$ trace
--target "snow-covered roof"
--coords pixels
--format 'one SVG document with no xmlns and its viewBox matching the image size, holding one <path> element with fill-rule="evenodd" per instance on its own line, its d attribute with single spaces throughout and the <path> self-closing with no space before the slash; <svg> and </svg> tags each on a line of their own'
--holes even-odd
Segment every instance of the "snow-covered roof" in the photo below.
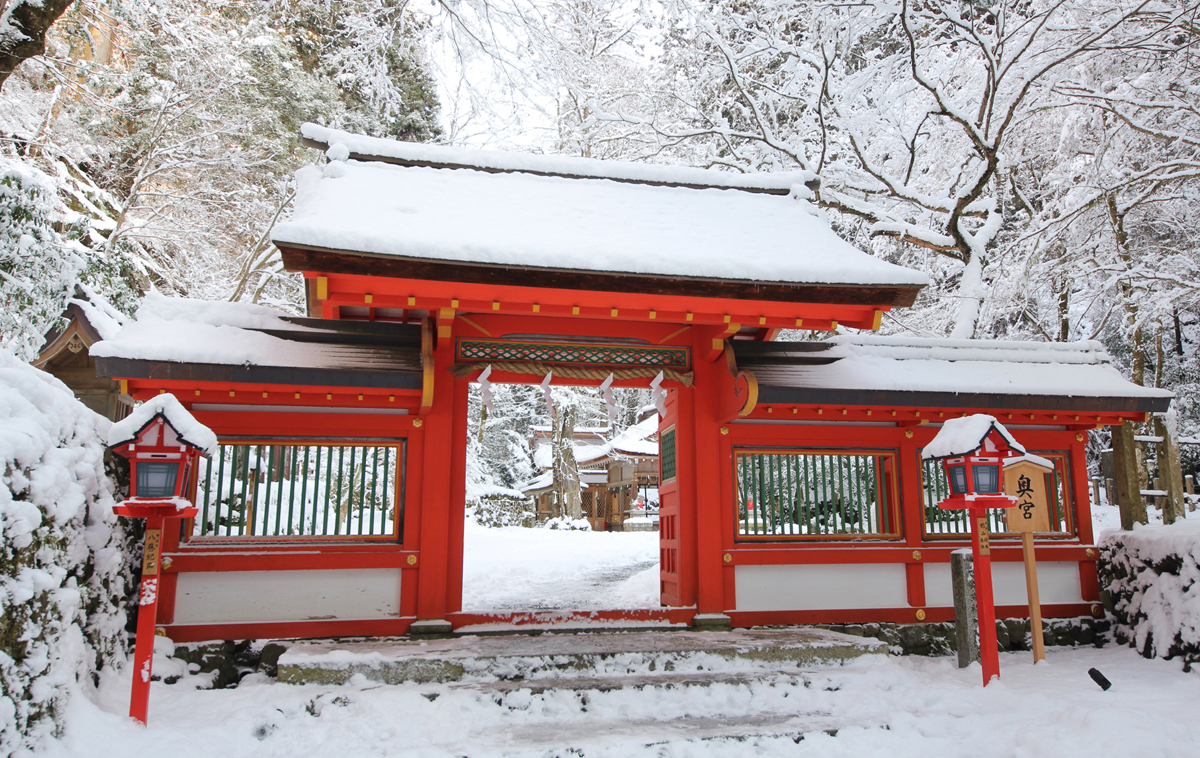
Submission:
<svg viewBox="0 0 1200 758">
<path fill-rule="evenodd" d="M 660 418 L 656 415 L 652 415 L 637 424 L 626 429 L 609 443 L 610 447 L 617 452 L 638 456 L 657 456 L 659 452 L 658 442 L 647 439 L 658 432 Z"/>
<path fill-rule="evenodd" d="M 81 284 L 76 287 L 76 297 L 69 300 L 68 305 L 72 305 L 78 308 L 101 339 L 110 339 L 117 333 L 128 320 L 126 316 L 115 309 L 103 296 L 87 287 Z"/>
<path fill-rule="evenodd" d="M 576 462 L 581 465 L 598 461 L 614 453 L 635 456 L 658 456 L 658 443 L 646 438 L 658 432 L 658 415 L 653 415 L 633 426 L 627 428 L 610 441 L 599 444 L 589 440 L 573 440 L 573 446 Z M 532 457 L 535 466 L 544 469 L 553 468 L 553 445 L 550 439 L 542 439 L 534 447 Z"/>
<path fill-rule="evenodd" d="M 301 128 L 302 138 L 334 148 L 329 157 L 348 157 L 358 160 L 380 159 L 404 165 L 439 167 L 463 167 L 492 172 L 517 172 L 556 176 L 596 178 L 630 182 L 696 187 L 734 188 L 752 191 L 788 194 L 795 185 L 809 184 L 817 179 L 816 175 L 808 171 L 761 173 L 742 173 L 690 167 L 593 159 L 559 155 L 548 155 L 488 150 L 477 150 L 393 140 L 360 135 L 307 122 Z"/>
<path fill-rule="evenodd" d="M 323 339 L 346 322 L 325 321 L 322 328 L 304 325 L 306 320 L 289 318 L 286 313 L 272 308 L 244 303 L 216 302 L 168 297 L 151 292 L 144 299 L 133 320 L 127 323 L 114 335 L 92 345 L 89 352 L 95 357 L 182 363 L 323 369 L 419 370 L 420 366 L 395 350 L 370 344 L 356 345 L 348 335 L 337 335 L 337 339 Z"/>
<path fill-rule="evenodd" d="M 932 339 L 904 336 L 853 335 L 836 337 L 826 343 L 761 343 L 745 346 L 734 344 L 739 366 L 754 371 L 760 387 L 759 402 L 788 402 L 775 397 L 790 394 L 773 388 L 796 388 L 803 391 L 881 391 L 1020 396 L 1051 396 L 1148 400 L 1160 411 L 1173 395 L 1169 391 L 1136 385 L 1126 380 L 1116 368 L 1100 343 L 1093 341 L 1065 343 L 977 340 Z M 766 352 L 779 350 L 777 357 Z"/>
<path fill-rule="evenodd" d="M 218 441 L 216 435 L 206 426 L 195 419 L 173 394 L 165 393 L 156 396 L 133 409 L 127 417 L 111 426 L 108 437 L 108 446 L 113 447 L 135 441 L 138 434 L 158 416 L 162 416 L 175 431 L 180 440 L 198 449 L 206 455 L 211 456 L 218 452 Z"/>
<path fill-rule="evenodd" d="M 973 453 L 983 447 L 987 438 L 994 431 L 1014 450 L 1021 454 L 1026 453 L 1025 449 L 995 417 L 987 414 L 975 414 L 965 417 L 946 420 L 934 438 L 922 449 L 922 458 L 927 459 L 938 459 L 962 456 Z M 993 449 L 985 452 L 995 452 Z"/>
<path fill-rule="evenodd" d="M 495 154 L 454 150 L 452 168 L 350 160 L 303 168 L 297 172 L 297 193 L 292 218 L 274 226 L 271 239 L 279 246 L 295 245 L 374 255 L 467 264 L 811 285 L 831 284 L 918 287 L 927 283 L 927 275 L 872 257 L 839 238 L 812 204 L 796 196 L 711 188 L 729 185 L 730 174 L 715 171 L 646 166 L 637 170 L 666 175 L 681 171 L 706 188 L 636 184 L 611 178 L 631 174 L 630 165 L 587 160 L 586 179 L 534 173 L 567 158 L 508 154 L 504 173 L 480 167 L 501 161 Z M 377 140 L 369 143 L 376 152 L 412 153 L 452 149 Z M 764 183 L 796 182 L 796 178 L 757 178 Z"/>
</svg>

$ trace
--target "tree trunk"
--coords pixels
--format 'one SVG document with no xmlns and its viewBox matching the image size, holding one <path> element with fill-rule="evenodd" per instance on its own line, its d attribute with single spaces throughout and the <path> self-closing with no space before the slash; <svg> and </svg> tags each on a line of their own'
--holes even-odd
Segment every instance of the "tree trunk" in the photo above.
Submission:
<svg viewBox="0 0 1200 758">
<path fill-rule="evenodd" d="M 1179 448 L 1174 437 L 1174 424 L 1170 424 L 1160 417 L 1154 417 L 1154 434 L 1162 438 L 1163 442 L 1157 443 L 1158 463 L 1159 476 L 1164 482 L 1167 495 L 1164 499 L 1163 516 L 1164 525 L 1172 523 L 1178 518 L 1186 518 L 1186 511 L 1183 493 L 1183 484 Z"/>
<path fill-rule="evenodd" d="M 4 14 L 10 27 L 6 34 L 0 36 L 0 87 L 20 64 L 27 59 L 44 53 L 46 33 L 54 23 L 72 4 L 73 0 L 15 0 L 6 7 Z"/>
<path fill-rule="evenodd" d="M 573 520 L 582 519 L 582 508 L 579 472 L 573 449 L 573 430 L 577 413 L 575 409 L 568 407 L 557 415 L 554 441 L 554 484 L 557 498 L 564 515 Z"/>
<path fill-rule="evenodd" d="M 1144 524 L 1148 523 L 1144 500 L 1141 495 L 1141 488 L 1136 451 L 1137 445 L 1134 439 L 1135 431 L 1134 423 L 1127 421 L 1122 424 L 1112 426 L 1113 454 L 1117 494 L 1122 530 L 1132 530 L 1134 522 Z"/>
</svg>

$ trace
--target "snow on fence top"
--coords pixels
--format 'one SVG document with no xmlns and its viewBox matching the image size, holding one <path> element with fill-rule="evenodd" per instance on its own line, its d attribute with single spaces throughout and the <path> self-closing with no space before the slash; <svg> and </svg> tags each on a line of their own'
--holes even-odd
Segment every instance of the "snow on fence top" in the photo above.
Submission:
<svg viewBox="0 0 1200 758">
<path fill-rule="evenodd" d="M 137 406 L 125 419 L 113 424 L 109 431 L 108 446 L 114 447 L 136 441 L 139 433 L 160 414 L 174 430 L 178 438 L 209 456 L 215 455 L 218 451 L 218 441 L 216 435 L 206 426 L 194 418 L 190 412 L 171 393 L 163 393 Z"/>
<path fill-rule="evenodd" d="M 268 307 L 241 303 L 217 302 L 167 297 L 157 293 L 148 293 L 132 321 L 128 322 L 114 335 L 94 344 L 89 353 L 96 357 L 230 365 L 283 366 L 316 368 L 338 366 L 344 359 L 333 346 L 290 341 L 255 330 L 314 331 L 284 320 L 285 313 Z"/>
<path fill-rule="evenodd" d="M 298 185 L 293 217 L 272 229 L 272 239 L 278 246 L 295 245 L 360 253 L 459 263 L 812 285 L 837 284 L 920 286 L 929 281 L 925 274 L 893 265 L 860 251 L 837 236 L 817 209 L 804 198 L 809 192 L 801 184 L 793 195 L 764 194 L 721 189 L 622 183 L 604 178 L 607 162 L 589 161 L 594 178 L 567 178 L 517 169 L 502 174 L 478 169 L 469 159 L 485 164 L 494 154 L 455 150 L 458 169 L 395 165 L 388 163 L 332 160 L 324 169 L 311 165 L 297 172 Z M 513 167 L 568 159 L 509 155 Z M 393 142 L 388 150 L 450 150 Z M 725 174 L 703 171 L 713 185 Z M 615 176 L 629 173 L 621 163 L 612 172 Z M 683 170 L 668 167 L 645 167 L 670 172 Z"/>
<path fill-rule="evenodd" d="M 728 188 L 788 195 L 794 186 L 810 184 L 818 178 L 810 171 L 759 173 L 740 173 L 681 166 L 615 161 L 556 155 L 544 155 L 492 150 L 477 150 L 385 139 L 355 134 L 306 122 L 300 129 L 303 138 L 334 148 L 329 157 L 344 160 L 348 157 L 361 160 L 379 159 L 414 166 L 469 168 L 493 172 L 514 172 L 580 178 L 595 178 L 629 182 L 692 187 Z"/>
<path fill-rule="evenodd" d="M 1081 397 L 1172 398 L 1173 392 L 1129 383 L 1112 364 L 1111 359 L 1098 342 L 1049 343 L 1026 341 L 935 339 L 865 335 L 845 335 L 831 339 L 832 347 L 819 356 L 837 359 L 827 364 L 753 368 L 761 384 L 863 390 L 971 393 Z"/>
<path fill-rule="evenodd" d="M 1011 448 L 1022 454 L 1027 451 L 995 417 L 985 414 L 972 414 L 974 415 L 946 420 L 932 441 L 922 449 L 922 459 L 938 459 L 962 456 L 973 453 L 979 449 L 989 434 L 994 430 L 1006 441 Z"/>
</svg>

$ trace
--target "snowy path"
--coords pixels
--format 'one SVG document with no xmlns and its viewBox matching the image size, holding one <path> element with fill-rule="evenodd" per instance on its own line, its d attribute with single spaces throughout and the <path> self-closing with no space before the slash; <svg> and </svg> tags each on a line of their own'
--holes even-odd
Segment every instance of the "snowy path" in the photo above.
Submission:
<svg viewBox="0 0 1200 758">
<path fill-rule="evenodd" d="M 1049 649 L 1047 662 L 1034 667 L 1027 652 L 1001 655 L 1002 681 L 981 689 L 978 668 L 959 670 L 951 659 L 865 657 L 845 666 L 798 673 L 761 672 L 747 678 L 733 663 L 727 679 L 710 684 L 650 685 L 612 690 L 496 690 L 445 685 L 382 686 L 365 681 L 340 687 L 278 685 L 255 675 L 233 690 L 195 691 L 183 685 L 153 685 L 149 729 L 142 729 L 123 718 L 130 680 L 110 678 L 98 695 L 76 697 L 67 713 L 65 735 L 49 755 L 83 758 L 135 755 L 195 758 L 214 756 L 419 756 L 627 758 L 756 756 L 871 756 L 892 757 L 967 756 L 974 758 L 1104 755 L 1124 758 L 1200 756 L 1200 729 L 1195 720 L 1195 704 L 1200 701 L 1200 673 L 1183 673 L 1178 662 L 1146 661 L 1128 648 Z M 1098 667 L 1115 685 L 1105 693 L 1088 679 L 1087 668 Z"/>
<path fill-rule="evenodd" d="M 546 610 L 603 610 L 659 608 L 658 532 L 600 532 L 562 531 L 513 527 L 486 529 L 467 520 L 464 541 L 463 609 L 468 612 Z"/>
</svg>

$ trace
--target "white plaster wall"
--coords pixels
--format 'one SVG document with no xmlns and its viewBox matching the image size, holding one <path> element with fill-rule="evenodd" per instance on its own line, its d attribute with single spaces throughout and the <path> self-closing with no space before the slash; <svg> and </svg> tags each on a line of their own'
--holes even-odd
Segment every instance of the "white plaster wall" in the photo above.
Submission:
<svg viewBox="0 0 1200 758">
<path fill-rule="evenodd" d="M 181 573 L 178 577 L 174 623 L 187 624 L 393 618 L 399 615 L 401 573 L 400 569 L 347 569 L 337 570 L 250 571 Z"/>
<path fill-rule="evenodd" d="M 831 565 L 765 565 L 735 566 L 736 611 L 771 611 L 888 608 L 908 606 L 906 576 L 904 564 L 835 564 Z"/>
<path fill-rule="evenodd" d="M 1083 602 L 1078 563 L 1070 561 L 1038 562 L 1037 568 L 1040 604 L 1066 604 Z M 993 563 L 992 568 L 994 601 L 996 605 L 1014 605 L 1023 606 L 1028 604 L 1023 563 Z M 926 603 L 928 607 L 953 607 L 953 594 L 950 564 L 925 564 Z"/>
</svg>

